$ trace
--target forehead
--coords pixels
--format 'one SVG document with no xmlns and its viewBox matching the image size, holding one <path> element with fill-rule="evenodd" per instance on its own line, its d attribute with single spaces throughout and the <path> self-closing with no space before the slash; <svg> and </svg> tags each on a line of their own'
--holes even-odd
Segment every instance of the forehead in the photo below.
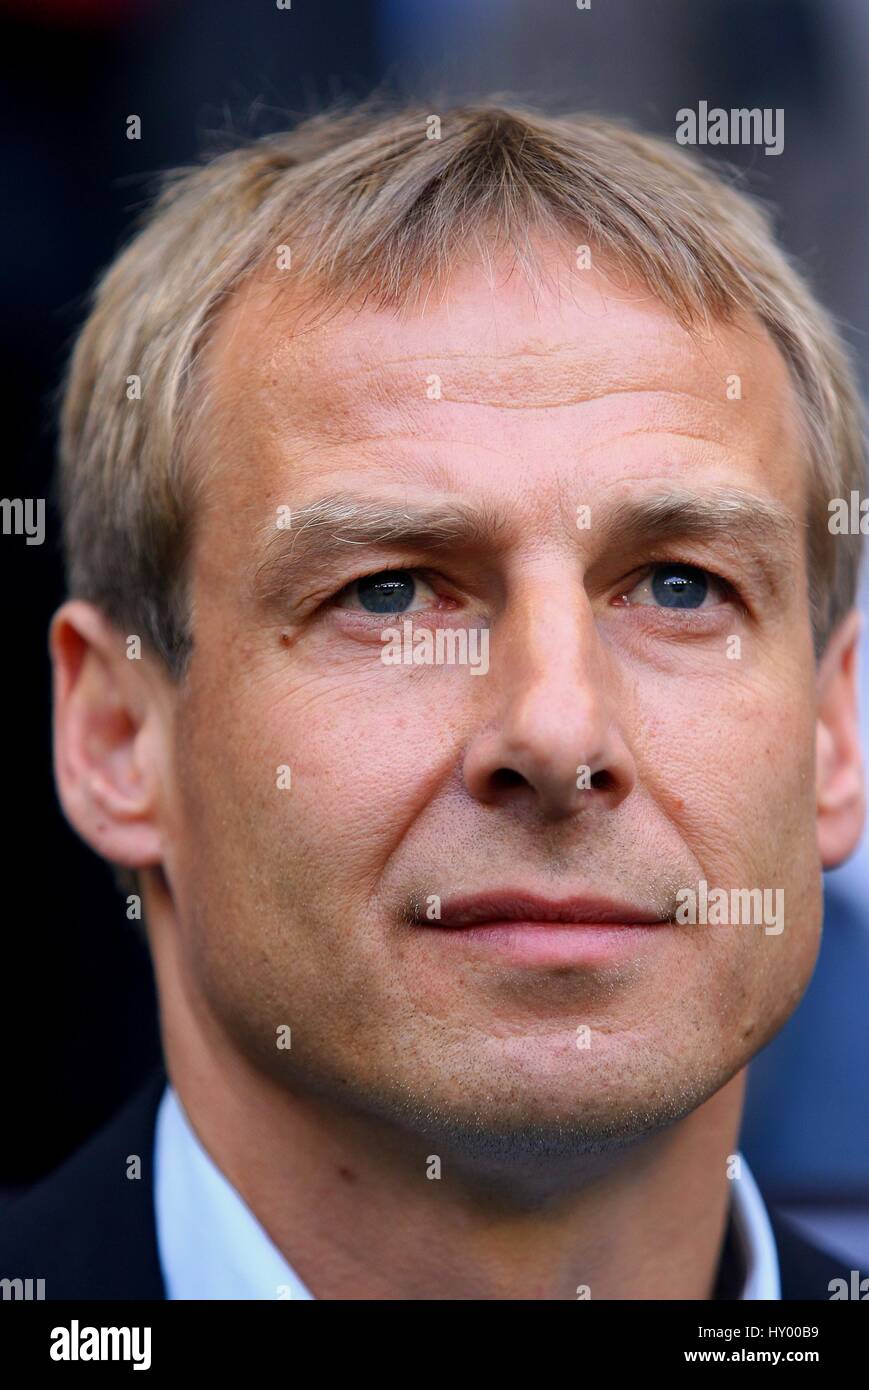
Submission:
<svg viewBox="0 0 869 1390">
<path fill-rule="evenodd" d="M 648 291 L 597 269 L 575 272 L 563 252 L 549 254 L 549 283 L 534 288 L 523 274 L 468 264 L 457 268 L 444 290 L 404 313 L 365 305 L 312 316 L 287 280 L 250 281 L 223 311 L 205 357 L 213 442 L 206 496 L 224 501 L 230 491 L 252 503 L 313 496 L 323 476 L 364 472 L 369 482 L 432 483 L 464 494 L 478 486 L 540 489 L 550 477 L 560 486 L 618 477 L 703 473 L 710 482 L 749 485 L 800 510 L 805 490 L 799 442 L 799 408 L 785 363 L 761 323 L 750 320 L 688 332 Z"/>
</svg>

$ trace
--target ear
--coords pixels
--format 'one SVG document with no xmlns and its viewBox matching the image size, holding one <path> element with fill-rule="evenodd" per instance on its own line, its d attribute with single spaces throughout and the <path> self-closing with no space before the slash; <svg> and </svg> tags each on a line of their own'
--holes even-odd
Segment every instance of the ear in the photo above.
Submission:
<svg viewBox="0 0 869 1390">
<path fill-rule="evenodd" d="M 817 679 L 816 783 L 818 845 L 824 869 L 835 868 L 851 855 L 859 842 L 865 818 L 865 798 L 858 712 L 857 685 L 858 644 L 862 622 L 860 614 L 854 609 L 835 630 L 820 661 Z"/>
<path fill-rule="evenodd" d="M 75 830 L 102 858 L 136 870 L 160 863 L 162 858 L 159 816 L 163 726 L 157 685 L 149 658 L 129 659 L 128 641 L 95 606 L 77 599 L 65 602 L 53 616 L 49 632 L 49 649 L 53 673 L 54 774 L 62 809 Z"/>
</svg>

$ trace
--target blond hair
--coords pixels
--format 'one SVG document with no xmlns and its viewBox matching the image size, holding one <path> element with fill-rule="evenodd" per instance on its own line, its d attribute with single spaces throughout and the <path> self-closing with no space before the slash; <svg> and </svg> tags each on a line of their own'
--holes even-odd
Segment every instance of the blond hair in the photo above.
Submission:
<svg viewBox="0 0 869 1390">
<path fill-rule="evenodd" d="M 309 284 L 326 304 L 362 295 L 380 307 L 411 305 L 424 285 L 445 284 L 457 255 L 476 244 L 487 257 L 506 247 L 533 272 L 533 238 L 540 233 L 587 241 L 649 291 L 688 328 L 749 313 L 764 323 L 787 363 L 799 400 L 809 479 L 808 558 L 812 618 L 817 651 L 855 600 L 861 537 L 830 535 L 827 502 L 864 486 L 861 408 L 852 371 L 835 326 L 775 242 L 766 210 L 674 144 L 586 114 L 552 117 L 512 104 L 487 104 L 443 110 L 436 125 L 426 108 L 390 110 L 371 102 L 321 113 L 289 131 L 252 141 L 197 166 L 169 174 L 143 225 L 99 282 L 67 374 L 61 423 L 60 494 L 69 592 L 97 604 L 122 631 L 141 635 L 176 678 L 182 677 L 191 648 L 184 573 L 195 497 L 188 458 L 203 400 L 195 369 L 212 320 L 242 279 L 274 263 L 279 246 L 291 248 L 294 283 Z"/>
</svg>

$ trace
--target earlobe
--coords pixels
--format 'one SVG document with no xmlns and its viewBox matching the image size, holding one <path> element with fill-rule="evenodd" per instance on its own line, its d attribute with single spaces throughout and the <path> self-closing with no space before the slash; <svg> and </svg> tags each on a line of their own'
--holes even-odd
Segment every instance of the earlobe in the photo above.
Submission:
<svg viewBox="0 0 869 1390">
<path fill-rule="evenodd" d="M 836 868 L 851 855 L 859 842 L 865 818 L 865 795 L 858 713 L 857 662 L 861 615 L 854 609 L 834 632 L 820 661 L 817 680 L 816 784 L 818 845 L 824 869 Z"/>
<path fill-rule="evenodd" d="M 127 662 L 124 638 L 95 606 L 80 600 L 69 600 L 54 613 L 48 636 L 53 675 L 54 770 L 58 794 L 64 813 L 76 832 L 103 858 L 132 869 L 159 863 L 159 832 L 153 813 L 157 802 L 155 782 L 157 760 L 143 757 L 144 744 L 151 735 L 146 683 L 139 681 Z"/>
</svg>

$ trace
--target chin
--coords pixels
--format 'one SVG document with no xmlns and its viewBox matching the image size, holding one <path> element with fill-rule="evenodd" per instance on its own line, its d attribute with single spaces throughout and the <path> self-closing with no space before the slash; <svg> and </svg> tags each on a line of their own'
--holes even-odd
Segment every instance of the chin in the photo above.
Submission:
<svg viewBox="0 0 869 1390">
<path fill-rule="evenodd" d="M 485 1074 L 468 1072 L 457 1086 L 446 1089 L 434 1077 L 428 1087 L 421 1086 L 419 1075 L 407 1079 L 404 1088 L 361 1097 L 361 1108 L 417 1136 L 428 1153 L 447 1155 L 493 1173 L 500 1169 L 514 1177 L 524 1172 L 539 1181 L 546 1164 L 559 1163 L 562 1171 L 570 1162 L 628 1147 L 643 1137 L 676 1122 L 704 1102 L 731 1074 L 687 1078 L 683 1075 L 607 1075 L 605 1066 L 597 1076 L 537 1070 L 536 1075 L 507 1067 Z"/>
</svg>

